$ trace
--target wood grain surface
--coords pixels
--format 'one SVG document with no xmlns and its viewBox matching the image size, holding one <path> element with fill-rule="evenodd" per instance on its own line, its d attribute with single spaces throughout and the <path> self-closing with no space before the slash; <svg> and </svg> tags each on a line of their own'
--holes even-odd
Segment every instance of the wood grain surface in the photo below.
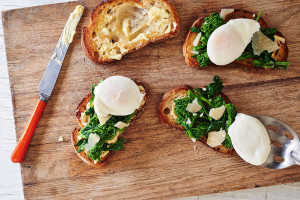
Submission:
<svg viewBox="0 0 300 200">
<path fill-rule="evenodd" d="M 100 1 L 87 0 L 80 3 L 87 7 L 77 30 L 78 33 L 69 49 L 52 95 L 36 130 L 24 162 L 21 166 L 25 198 L 30 199 L 64 199 L 73 198 L 84 199 L 88 198 L 137 199 L 150 199 L 172 198 L 213 193 L 300 181 L 300 168 L 296 166 L 281 170 L 271 170 L 249 165 L 237 156 L 224 156 L 200 144 L 193 149 L 194 143 L 183 133 L 159 124 L 156 114 L 156 107 L 163 94 L 170 88 L 183 83 L 196 87 L 208 84 L 215 74 L 223 79 L 225 86 L 224 92 L 236 106 L 239 112 L 268 115 L 279 118 L 292 126 L 296 131 L 300 129 L 300 75 L 299 60 L 296 56 L 299 52 L 299 4 L 295 1 L 248 1 L 243 3 L 237 0 L 225 1 L 215 1 L 179 0 L 173 1 L 181 17 L 182 30 L 176 38 L 160 43 L 150 45 L 125 57 L 120 61 L 105 65 L 96 65 L 85 58 L 80 45 L 80 33 L 83 27 L 87 25 L 91 11 Z M 282 70 L 254 70 L 240 67 L 235 65 L 223 67 L 209 67 L 198 70 L 187 67 L 182 56 L 182 45 L 188 29 L 194 20 L 225 7 L 244 9 L 256 13 L 261 10 L 262 16 L 269 24 L 282 32 L 287 39 L 290 51 L 289 58 L 291 64 L 286 73 Z M 102 169 L 92 168 L 80 160 L 73 151 L 70 138 L 71 132 L 77 125 L 75 114 L 76 106 L 89 91 L 92 83 L 96 83 L 101 79 L 114 75 L 124 75 L 144 84 L 150 92 L 147 109 L 126 131 L 125 151 L 113 153 Z M 75 2 L 12 10 L 2 13 L 8 66 L 12 95 L 17 137 L 20 136 L 32 112 L 39 97 L 37 87 L 70 12 L 79 4 Z M 62 135 L 66 140 L 62 143 L 56 140 Z"/>
</svg>

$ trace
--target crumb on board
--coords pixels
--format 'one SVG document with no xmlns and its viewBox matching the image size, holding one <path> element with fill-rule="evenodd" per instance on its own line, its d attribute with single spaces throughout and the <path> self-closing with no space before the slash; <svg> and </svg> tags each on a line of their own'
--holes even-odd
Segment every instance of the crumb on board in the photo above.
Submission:
<svg viewBox="0 0 300 200">
<path fill-rule="evenodd" d="M 60 140 L 60 142 L 64 141 L 64 139 L 61 135 L 58 139 L 59 142 Z"/>
<path fill-rule="evenodd" d="M 193 148 L 195 151 L 197 147 L 197 144 L 195 144 Z"/>
</svg>

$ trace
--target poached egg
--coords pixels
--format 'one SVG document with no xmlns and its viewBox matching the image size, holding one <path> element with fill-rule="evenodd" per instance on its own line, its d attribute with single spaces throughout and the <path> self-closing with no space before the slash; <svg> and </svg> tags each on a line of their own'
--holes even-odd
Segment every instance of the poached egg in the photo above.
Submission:
<svg viewBox="0 0 300 200">
<path fill-rule="evenodd" d="M 240 113 L 236 117 L 234 122 L 229 128 L 228 133 L 231 139 L 234 148 L 240 157 L 250 164 L 256 165 L 260 165 L 264 163 L 267 159 L 269 155 L 271 148 L 271 143 L 270 138 L 266 129 L 260 121 L 254 117 Z"/>
<path fill-rule="evenodd" d="M 127 77 L 121 76 L 113 76 L 106 79 L 95 87 L 94 94 L 95 94 L 94 103 L 94 108 L 95 112 L 99 118 L 110 115 L 123 116 L 131 114 L 137 109 L 139 108 L 141 104 L 145 94 L 141 93 L 139 87 L 134 81 Z"/>
<path fill-rule="evenodd" d="M 242 18 L 238 19 L 233 19 L 229 21 L 225 24 L 217 28 L 211 35 L 208 40 L 207 47 L 207 51 L 209 59 L 216 65 L 226 65 L 232 62 L 241 55 L 249 43 L 250 43 L 254 33 L 259 31 L 260 25 L 257 21 L 250 19 L 245 19 Z"/>
</svg>

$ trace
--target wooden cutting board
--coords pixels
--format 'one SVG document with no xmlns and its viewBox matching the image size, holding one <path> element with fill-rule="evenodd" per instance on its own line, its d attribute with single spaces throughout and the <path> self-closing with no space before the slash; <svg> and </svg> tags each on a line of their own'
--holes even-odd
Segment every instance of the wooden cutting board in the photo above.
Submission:
<svg viewBox="0 0 300 200">
<path fill-rule="evenodd" d="M 173 0 L 181 18 L 181 32 L 176 38 L 160 43 L 150 45 L 125 57 L 121 61 L 104 65 L 95 65 L 85 57 L 80 45 L 81 29 L 87 25 L 91 11 L 100 1 L 89 0 L 81 2 L 86 8 L 74 40 L 69 49 L 53 92 L 33 137 L 25 159 L 21 166 L 25 197 L 31 199 L 163 199 L 214 193 L 300 181 L 300 166 L 295 166 L 281 170 L 272 170 L 247 164 L 239 156 L 224 156 L 199 143 L 194 150 L 194 144 L 184 133 L 164 126 L 158 123 L 156 108 L 163 94 L 172 87 L 182 84 L 189 84 L 195 87 L 203 86 L 211 82 L 214 75 L 218 75 L 223 79 L 225 86 L 224 92 L 236 106 L 239 112 L 273 116 L 286 122 L 300 133 L 300 63 L 298 58 L 300 41 L 299 2 L 293 1 L 259 1 L 251 0 L 244 2 L 235 0 L 225 1 Z M 214 11 L 218 11 L 222 8 L 236 8 L 248 10 L 257 13 L 261 10 L 262 16 L 269 24 L 282 32 L 286 37 L 290 51 L 289 58 L 291 64 L 286 73 L 282 70 L 253 70 L 234 65 L 223 67 L 207 67 L 200 70 L 188 68 L 182 55 L 182 46 L 186 34 L 193 21 L 201 16 L 205 16 Z M 6 11 L 2 13 L 8 66 L 12 95 L 17 136 L 19 138 L 31 115 L 39 96 L 37 87 L 68 17 L 78 3 L 72 2 Z M 74 153 L 70 138 L 72 130 L 77 126 L 75 111 L 78 104 L 90 90 L 92 84 L 112 75 L 124 75 L 145 84 L 150 93 L 145 112 L 126 131 L 125 151 L 112 154 L 103 168 L 99 169 L 88 166 Z M 64 142 L 57 141 L 60 136 L 65 138 Z"/>
</svg>

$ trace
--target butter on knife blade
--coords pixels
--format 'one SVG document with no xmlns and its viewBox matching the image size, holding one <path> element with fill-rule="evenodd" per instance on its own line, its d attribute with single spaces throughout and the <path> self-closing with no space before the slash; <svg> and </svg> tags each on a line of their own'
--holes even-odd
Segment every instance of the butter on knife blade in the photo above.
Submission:
<svg viewBox="0 0 300 200">
<path fill-rule="evenodd" d="M 63 33 L 64 33 L 62 38 L 62 42 L 64 45 L 69 44 L 73 41 L 73 38 L 76 33 L 76 29 L 78 22 L 79 22 L 84 10 L 84 6 L 80 5 L 78 5 L 75 9 L 70 15 L 68 20 L 63 31 Z"/>
</svg>

